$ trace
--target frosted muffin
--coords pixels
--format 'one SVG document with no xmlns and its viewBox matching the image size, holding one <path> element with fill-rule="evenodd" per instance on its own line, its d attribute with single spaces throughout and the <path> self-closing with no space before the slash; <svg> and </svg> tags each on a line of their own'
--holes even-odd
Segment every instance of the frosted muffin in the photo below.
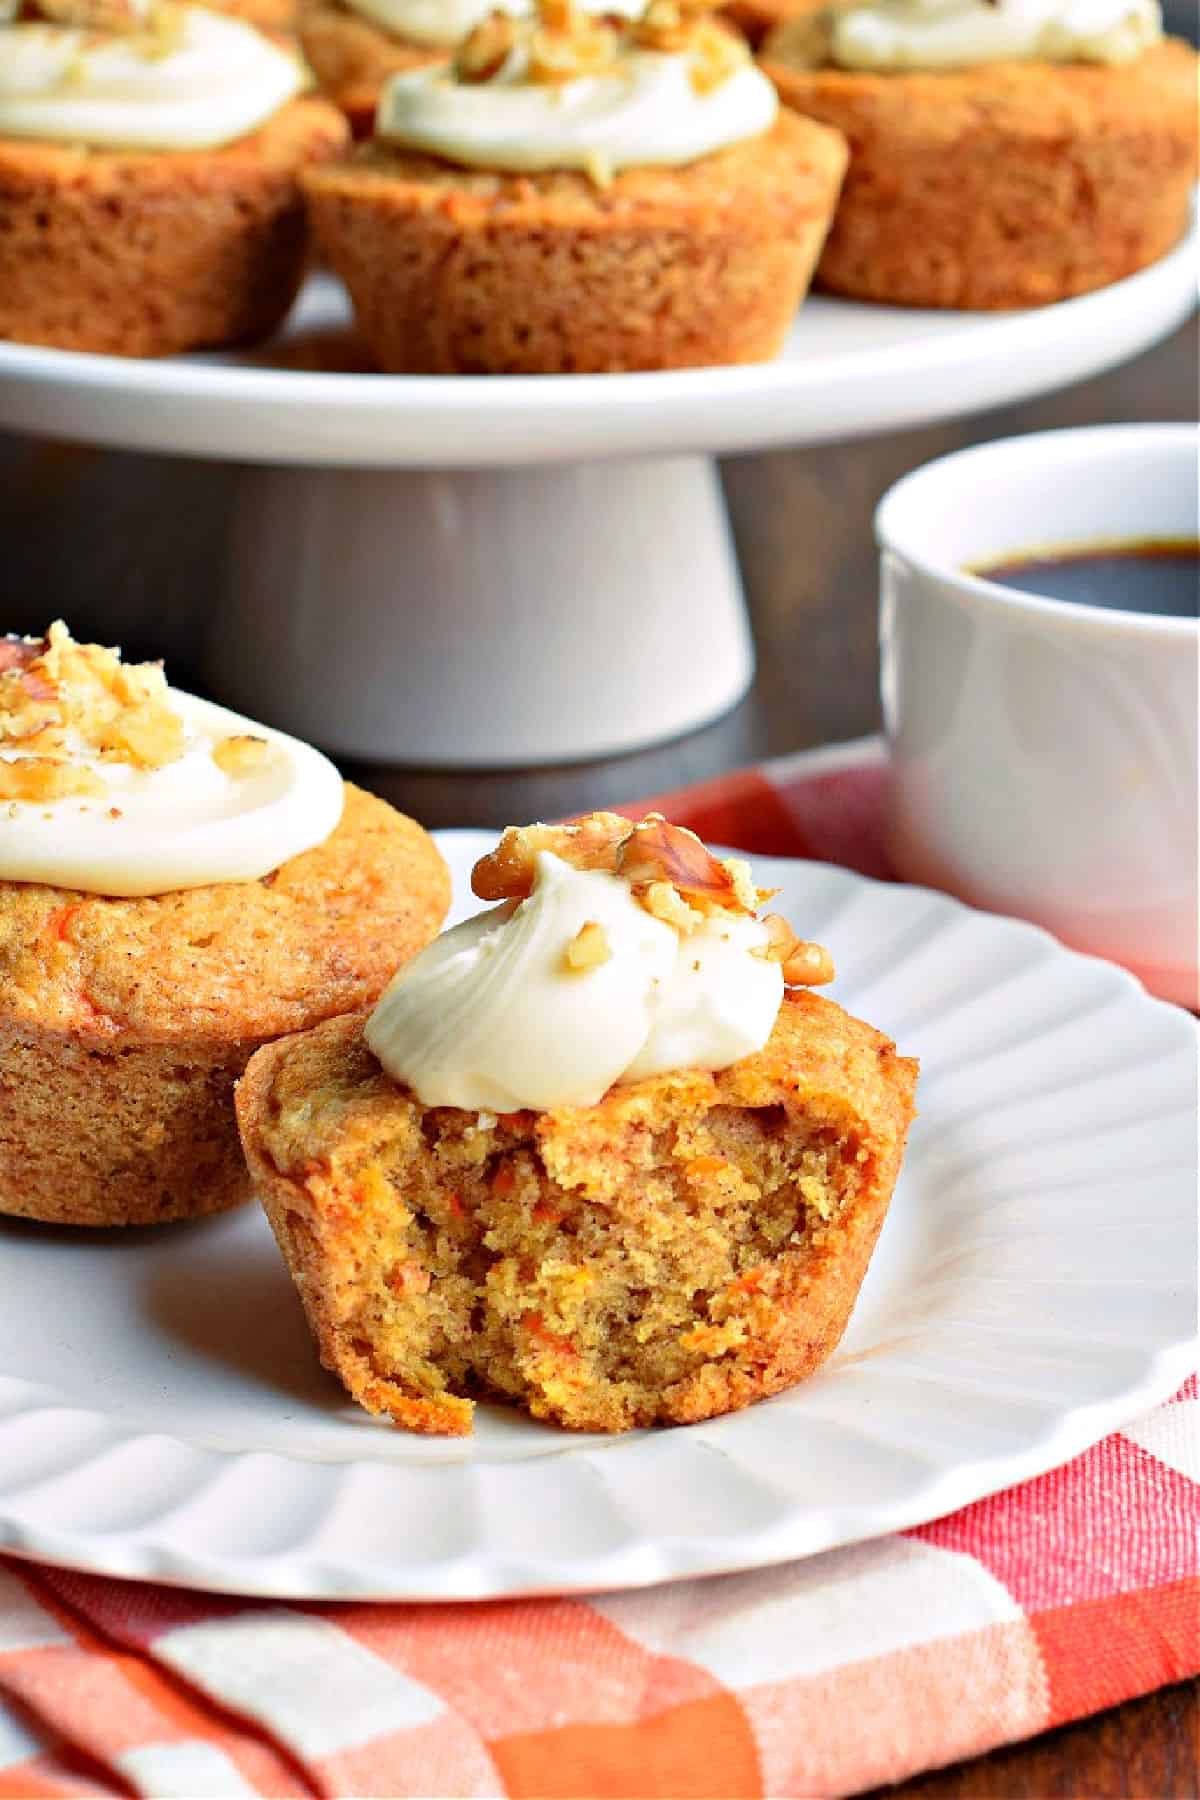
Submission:
<svg viewBox="0 0 1200 1800">
<path fill-rule="evenodd" d="M 896 1182 L 911 1114 L 917 1067 L 878 1032 L 804 988 L 832 975 L 828 955 L 768 917 L 744 864 L 717 862 L 693 836 L 652 817 L 641 826 L 601 813 L 573 827 L 513 830 L 475 870 L 476 893 L 500 904 L 450 931 L 402 970 L 367 1021 L 344 1019 L 263 1049 L 251 1062 L 236 1097 L 248 1162 L 325 1362 L 363 1406 L 412 1431 L 457 1434 L 471 1429 L 473 1395 L 496 1394 L 572 1429 L 607 1430 L 701 1419 L 744 1406 L 807 1376 L 833 1351 L 846 1325 Z"/>
<path fill-rule="evenodd" d="M 342 150 L 349 136 L 344 119 L 329 103 L 303 94 L 310 77 L 296 53 L 243 20 L 170 0 L 22 0 L 10 16 L 0 0 L 0 339 L 139 357 L 234 344 L 268 334 L 289 310 L 303 272 L 307 237 L 300 171 Z"/>
<path fill-rule="evenodd" d="M 771 84 L 753 67 L 743 40 L 705 14 L 658 0 L 631 27 L 587 18 L 562 0 L 543 0 L 536 22 L 494 14 L 468 38 L 452 63 L 393 77 L 381 98 L 375 140 L 306 180 L 317 241 L 350 290 L 362 333 L 385 370 L 418 372 L 547 373 L 668 368 L 762 360 L 777 353 L 805 291 L 832 213 L 847 153 L 839 136 L 780 110 Z"/>
<path fill-rule="evenodd" d="M 114 652 L 76 644 L 56 625 L 46 641 L 0 640 L 0 1212 L 74 1225 L 142 1224 L 195 1216 L 237 1204 L 250 1194 L 233 1118 L 232 1087 L 253 1051 L 269 1039 L 373 1002 L 401 958 L 436 933 L 448 903 L 448 876 L 435 847 L 416 824 L 341 781 L 334 767 L 310 747 L 168 687 L 158 666 L 124 666 Z"/>
<path fill-rule="evenodd" d="M 1169 251 L 1187 228 L 1197 164 L 1196 55 L 1186 43 L 1162 38 L 1158 0 L 874 0 L 795 18 L 767 36 L 761 61 L 788 105 L 845 132 L 852 155 L 839 208 L 818 269 L 818 285 L 854 298 L 918 306 L 996 309 L 1044 304 L 1097 288 L 1135 272 Z"/>
<path fill-rule="evenodd" d="M 392 75 L 452 59 L 461 41 L 490 15 L 492 0 L 299 0 L 298 26 L 303 49 L 322 87 L 346 114 L 357 137 L 370 136 L 382 88 Z M 581 11 L 618 17 L 634 17 L 641 9 L 642 0 L 586 0 Z M 509 0 L 504 9 L 512 17 L 527 17 L 533 12 L 533 0 Z"/>
</svg>

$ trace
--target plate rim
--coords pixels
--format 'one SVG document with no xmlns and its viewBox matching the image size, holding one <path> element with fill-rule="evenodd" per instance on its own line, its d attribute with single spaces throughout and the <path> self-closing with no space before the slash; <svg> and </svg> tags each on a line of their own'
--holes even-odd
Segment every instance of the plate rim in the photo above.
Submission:
<svg viewBox="0 0 1200 1800">
<path fill-rule="evenodd" d="M 1139 353 L 1183 320 L 1195 304 L 1194 260 L 1200 237 L 1194 216 L 1184 236 L 1157 261 L 1099 289 L 1038 308 L 968 313 L 885 307 L 824 295 L 813 296 L 823 306 L 921 322 L 911 341 L 830 350 L 825 356 L 698 369 L 572 375 L 444 376 L 308 371 L 175 358 L 139 359 L 0 341 L 0 421 L 14 429 L 70 431 L 93 442 L 255 463 L 408 468 L 529 466 L 561 455 L 556 431 L 569 433 L 577 459 L 620 454 L 663 454 L 823 441 L 832 434 L 804 410 L 816 398 L 864 383 L 873 393 L 901 378 L 907 390 L 921 390 L 921 406 L 889 404 L 876 422 L 849 428 L 851 435 L 944 417 L 1052 389 Z M 946 379 L 979 366 L 983 345 L 986 368 L 1003 367 L 1006 379 L 983 397 L 935 399 L 919 379 L 933 371 Z M 548 434 L 545 446 L 506 440 L 516 416 Z M 141 415 L 117 427 L 108 415 L 119 407 Z M 234 440 L 222 444 L 211 423 L 215 411 Z M 447 434 L 434 447 L 421 444 L 431 429 Z M 467 443 L 456 441 L 468 421 L 474 430 Z M 704 413 L 704 431 L 689 421 Z M 312 439 L 292 441 L 307 426 Z"/>
<path fill-rule="evenodd" d="M 1022 1446 L 934 1470 L 892 1501 L 860 1501 L 812 1509 L 796 1498 L 783 1518 L 747 1532 L 660 1533 L 582 1557 L 478 1547 L 383 1571 L 352 1556 L 288 1551 L 266 1557 L 182 1549 L 135 1530 L 97 1533 L 40 1525 L 23 1516 L 0 1473 L 0 1554 L 98 1574 L 274 1600 L 460 1601 L 571 1593 L 597 1593 L 769 1567 L 913 1528 L 1058 1468 L 1178 1389 L 1200 1359 L 1200 1332 L 1173 1337 L 1144 1358 L 1139 1375 L 1116 1392 L 1067 1408 Z M 927 896 L 950 917 L 969 915 L 1076 963 L 1098 967 L 1111 988 L 1178 1029 L 1180 1043 L 1200 1044 L 1200 1029 L 1184 1010 L 1149 996 L 1130 973 L 1102 959 L 1069 949 L 1039 926 L 986 911 L 933 888 L 884 881 L 811 858 L 755 856 L 756 866 L 793 865 L 833 878 L 847 895 L 861 888 Z M 408 1474 L 415 1465 L 377 1463 L 361 1457 L 335 1463 L 273 1450 L 211 1450 L 159 1430 L 121 1430 L 121 1414 L 78 1406 L 65 1396 L 0 1370 L 0 1385 L 11 1396 L 27 1395 L 38 1417 L 53 1411 L 115 1427 L 115 1447 L 164 1445 L 231 1470 L 251 1460 L 275 1465 L 336 1468 L 342 1481 L 361 1471 L 386 1481 Z M 570 1438 L 561 1451 L 536 1460 L 551 1467 L 565 1456 L 583 1464 L 607 1452 L 607 1442 Z M 432 833 L 439 845 L 495 842 L 495 832 L 457 827 Z M 704 1424 L 642 1434 L 661 1443 L 673 1436 L 704 1430 Z M 471 1469 L 470 1462 L 424 1465 L 421 1471 Z M 0 1428 L 6 1436 L 21 1409 L 0 1412 Z"/>
</svg>

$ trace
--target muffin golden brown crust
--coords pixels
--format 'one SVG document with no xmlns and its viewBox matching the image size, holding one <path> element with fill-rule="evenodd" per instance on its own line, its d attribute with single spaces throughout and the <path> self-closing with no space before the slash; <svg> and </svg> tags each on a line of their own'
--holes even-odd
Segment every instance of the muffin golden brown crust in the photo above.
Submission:
<svg viewBox="0 0 1200 1800">
<path fill-rule="evenodd" d="M 229 883 L 138 899 L 112 899 L 30 883 L 0 883 L 0 1211 L 64 1223 L 116 1225 L 189 1217 L 240 1202 L 250 1193 L 230 1105 L 233 1084 L 252 1052 L 266 1040 L 372 1003 L 398 964 L 437 933 L 449 901 L 449 878 L 435 846 L 418 825 L 349 785 L 342 820 L 329 839 L 257 882 Z"/>
<path fill-rule="evenodd" d="M 569 1427 L 596 1430 L 698 1420 L 744 1406 L 803 1379 L 833 1351 L 845 1327 L 892 1194 L 912 1113 L 916 1066 L 879 1033 L 810 992 L 788 992 L 767 1047 L 723 1072 L 682 1071 L 611 1089 L 598 1106 L 496 1116 L 423 1106 L 384 1074 L 362 1040 L 361 1021 L 339 1020 L 268 1047 L 253 1058 L 236 1096 L 249 1165 L 325 1361 L 360 1403 L 413 1431 L 458 1434 L 471 1429 L 470 1390 L 496 1392 Z"/>
<path fill-rule="evenodd" d="M 395 74 L 445 59 L 452 48 L 423 46 L 394 37 L 338 0 L 299 0 L 297 27 L 306 58 L 325 93 L 348 117 L 356 137 L 370 135 L 381 88 L 387 79 Z"/>
<path fill-rule="evenodd" d="M 300 169 L 338 154 L 349 134 L 342 115 L 324 99 L 301 98 L 286 104 L 256 132 L 218 149 L 190 152 L 115 152 L 0 138 L 0 339 L 131 356 L 150 356 L 251 340 L 275 329 L 291 305 L 303 273 L 307 239 Z"/>
<path fill-rule="evenodd" d="M 808 66 L 813 32 L 805 20 L 773 31 L 763 47 L 761 62 L 787 104 L 844 132 L 852 154 L 838 211 L 817 270 L 817 285 L 850 297 L 895 304 L 970 309 L 1012 308 L 1053 302 L 1103 286 L 1154 262 L 1185 232 L 1197 162 L 1196 55 L 1186 43 L 1168 39 L 1128 65 L 1113 66 L 1016 62 L 946 72 L 877 73 Z"/>
<path fill-rule="evenodd" d="M 756 361 L 778 352 L 807 284 L 830 218 L 847 153 L 839 136 L 782 112 L 772 131 L 682 167 L 622 170 L 606 189 L 573 170 L 517 175 L 465 169 L 433 157 L 372 143 L 342 161 L 310 172 L 306 182 L 318 244 L 351 291 L 361 328 L 383 368 L 398 372 L 561 372 L 635 370 Z"/>
</svg>

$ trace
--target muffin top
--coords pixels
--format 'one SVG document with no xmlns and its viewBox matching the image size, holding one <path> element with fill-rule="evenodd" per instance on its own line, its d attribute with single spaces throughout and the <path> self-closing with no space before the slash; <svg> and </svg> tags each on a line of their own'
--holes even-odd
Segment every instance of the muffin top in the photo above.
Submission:
<svg viewBox="0 0 1200 1800">
<path fill-rule="evenodd" d="M 538 0 L 537 17 L 525 19 L 494 11 L 463 41 L 452 61 L 395 74 L 380 95 L 375 137 L 386 144 L 434 155 L 469 168 L 509 171 L 583 170 L 602 188 L 622 169 L 686 165 L 770 130 L 779 106 L 772 85 L 753 64 L 745 40 L 711 14 L 707 0 L 652 0 L 633 21 L 584 13 L 572 0 Z"/>
<path fill-rule="evenodd" d="M 262 1039 L 371 1003 L 394 968 L 435 933 L 448 905 L 449 881 L 441 856 L 421 828 L 372 797 L 344 786 L 335 767 L 310 747 L 169 687 L 159 665 L 125 665 L 117 652 L 77 643 L 57 624 L 44 639 L 0 639 L 0 1022 L 104 1038 L 127 1034 L 145 1041 Z"/>
<path fill-rule="evenodd" d="M 122 150 L 189 151 L 221 147 L 255 131 L 308 85 L 309 77 L 299 56 L 243 19 L 174 0 L 0 0 L 0 137 Z"/>
<path fill-rule="evenodd" d="M 224 883 L 150 897 L 115 899 L 33 883 L 0 882 L 0 1025 L 155 1042 L 199 1040 L 233 1042 L 274 1037 L 371 1004 L 397 965 L 434 936 L 448 908 L 449 875 L 435 845 L 419 825 L 349 784 L 341 820 L 329 839 L 256 881 Z"/>
<path fill-rule="evenodd" d="M 694 834 L 653 813 L 637 824 L 618 815 L 598 812 L 572 824 L 512 828 L 473 871 L 474 892 L 498 904 L 453 928 L 397 973 L 366 1024 L 366 1041 L 388 1073 L 428 1105 L 499 1112 L 595 1105 L 610 1088 L 676 1069 L 721 1070 L 762 1049 L 770 1036 L 786 986 L 819 984 L 833 978 L 832 962 L 821 946 L 801 942 L 781 917 L 757 917 L 770 894 L 755 887 L 746 863 L 715 858 Z"/>
<path fill-rule="evenodd" d="M 1163 37 L 1160 0 L 847 0 L 805 10 L 772 32 L 765 53 L 798 67 L 833 67 L 849 71 L 890 72 L 960 70 L 1005 63 L 1122 65 L 1135 62 Z"/>
<path fill-rule="evenodd" d="M 230 880 L 256 879 L 327 838 L 341 814 L 343 785 L 335 766 L 308 745 L 168 686 L 160 664 L 123 664 L 119 650 L 75 643 L 59 621 L 44 639 L 0 639 L 0 880 L 39 881 L 114 897 L 147 895 Z"/>
</svg>

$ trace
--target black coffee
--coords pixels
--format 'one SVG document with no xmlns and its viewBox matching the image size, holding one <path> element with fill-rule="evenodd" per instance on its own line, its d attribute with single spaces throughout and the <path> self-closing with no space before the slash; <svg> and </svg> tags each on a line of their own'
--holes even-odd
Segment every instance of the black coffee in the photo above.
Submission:
<svg viewBox="0 0 1200 1800">
<path fill-rule="evenodd" d="M 1196 617 L 1200 611 L 1200 542 L 1191 540 L 1145 541 L 1043 552 L 1035 557 L 1020 556 L 975 568 L 971 571 L 989 580 L 1031 594 L 1090 606 L 1163 616 Z"/>
</svg>

